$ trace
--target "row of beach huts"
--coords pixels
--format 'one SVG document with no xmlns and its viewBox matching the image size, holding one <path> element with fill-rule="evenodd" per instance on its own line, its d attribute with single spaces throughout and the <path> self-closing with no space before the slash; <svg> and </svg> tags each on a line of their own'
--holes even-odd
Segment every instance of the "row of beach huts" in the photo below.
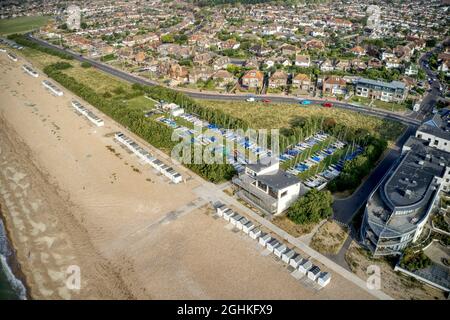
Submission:
<svg viewBox="0 0 450 320">
<path fill-rule="evenodd" d="M 42 82 L 43 86 L 47 89 L 53 94 L 57 96 L 63 96 L 63 91 L 58 87 L 51 82 L 47 80 L 43 80 Z"/>
<path fill-rule="evenodd" d="M 159 172 L 171 180 L 175 184 L 182 182 L 183 179 L 181 174 L 177 172 L 171 167 L 165 164 L 160 160 L 151 155 L 151 154 L 140 146 L 134 141 L 121 132 L 115 133 L 115 139 L 120 143 L 125 146 L 140 159 L 146 163 L 150 165 Z"/>
<path fill-rule="evenodd" d="M 97 126 L 104 126 L 104 121 L 91 111 L 89 110 L 80 103 L 80 102 L 76 100 L 72 100 L 71 104 L 74 109 L 86 117 L 86 118 Z"/>
<path fill-rule="evenodd" d="M 219 204 L 216 208 L 216 214 L 246 234 L 252 239 L 258 241 L 258 243 L 284 262 L 296 270 L 302 275 L 315 282 L 321 287 L 327 286 L 331 280 L 331 274 L 328 272 L 322 272 L 320 268 L 312 263 L 309 259 L 303 257 L 293 249 L 287 247 L 287 245 L 261 230 L 251 221 L 229 208 L 223 204 Z"/>
</svg>

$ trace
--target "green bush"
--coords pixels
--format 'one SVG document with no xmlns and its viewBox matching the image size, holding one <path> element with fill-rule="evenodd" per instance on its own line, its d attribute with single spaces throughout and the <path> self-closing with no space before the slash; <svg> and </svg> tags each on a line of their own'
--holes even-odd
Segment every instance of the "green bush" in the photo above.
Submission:
<svg viewBox="0 0 450 320">
<path fill-rule="evenodd" d="M 81 67 L 85 68 L 89 68 L 93 66 L 88 62 L 82 62 L 81 65 Z"/>
<path fill-rule="evenodd" d="M 332 204 L 333 200 L 330 191 L 320 191 L 316 189 L 312 189 L 303 196 L 299 198 L 296 202 L 294 202 L 288 210 L 287 215 L 289 219 L 298 224 L 303 224 L 316 223 L 331 216 L 333 211 L 332 208 Z"/>
<path fill-rule="evenodd" d="M 431 260 L 425 255 L 423 251 L 418 252 L 414 252 L 411 248 L 407 248 L 404 252 L 400 262 L 400 266 L 410 271 L 413 271 L 423 269 L 427 267 L 431 264 Z"/>
</svg>

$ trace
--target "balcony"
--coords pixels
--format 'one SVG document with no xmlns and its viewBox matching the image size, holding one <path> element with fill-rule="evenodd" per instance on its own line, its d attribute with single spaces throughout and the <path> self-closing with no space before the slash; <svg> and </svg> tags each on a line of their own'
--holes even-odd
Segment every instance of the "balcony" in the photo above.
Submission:
<svg viewBox="0 0 450 320">
<path fill-rule="evenodd" d="M 234 184 L 241 188 L 241 192 L 237 193 L 240 197 L 258 207 L 271 214 L 275 213 L 277 209 L 277 204 L 278 200 L 271 196 L 252 184 L 256 180 L 246 174 L 242 174 L 238 176 L 240 177 L 235 177 L 231 180 Z"/>
</svg>

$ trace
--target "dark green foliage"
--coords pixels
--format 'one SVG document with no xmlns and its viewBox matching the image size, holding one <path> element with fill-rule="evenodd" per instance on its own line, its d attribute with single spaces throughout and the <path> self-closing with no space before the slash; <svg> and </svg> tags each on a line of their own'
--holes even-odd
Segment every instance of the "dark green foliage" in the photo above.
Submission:
<svg viewBox="0 0 450 320">
<path fill-rule="evenodd" d="M 8 35 L 8 39 L 15 41 L 18 44 L 22 45 L 22 46 L 31 48 L 48 54 L 59 57 L 59 58 L 67 60 L 71 60 L 74 58 L 70 55 L 65 53 L 63 53 L 54 49 L 45 47 L 27 39 L 25 35 L 21 34 L 10 34 L 12 35 Z"/>
<path fill-rule="evenodd" d="M 320 191 L 316 189 L 312 189 L 303 196 L 299 198 L 296 202 L 294 202 L 288 210 L 287 215 L 289 219 L 298 224 L 303 224 L 316 223 L 331 216 L 332 212 L 332 204 L 333 200 L 330 191 Z"/>
<path fill-rule="evenodd" d="M 427 267 L 431 264 L 431 260 L 425 255 L 423 251 L 418 252 L 414 252 L 411 248 L 407 248 L 404 252 L 400 262 L 400 266 L 410 271 L 413 271 L 422 269 Z"/>
<path fill-rule="evenodd" d="M 111 61 L 116 59 L 116 58 L 115 54 L 108 54 L 103 56 L 99 59 L 103 62 L 106 62 Z"/>
<path fill-rule="evenodd" d="M 82 62 L 81 65 L 81 67 L 85 68 L 89 68 L 93 66 L 88 62 Z"/>
<path fill-rule="evenodd" d="M 338 191 L 353 190 L 360 184 L 362 179 L 374 168 L 377 161 L 387 147 L 387 143 L 385 140 L 369 136 L 366 143 L 364 152 L 352 160 L 345 162 L 344 167 L 340 175 L 329 183 L 328 188 L 332 191 Z"/>
</svg>

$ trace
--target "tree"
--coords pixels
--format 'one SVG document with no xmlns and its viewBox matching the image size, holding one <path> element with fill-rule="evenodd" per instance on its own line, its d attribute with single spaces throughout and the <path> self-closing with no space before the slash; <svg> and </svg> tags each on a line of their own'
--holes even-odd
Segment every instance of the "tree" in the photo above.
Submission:
<svg viewBox="0 0 450 320">
<path fill-rule="evenodd" d="M 161 36 L 161 39 L 162 43 L 172 43 L 174 42 L 174 38 L 172 34 L 168 34 Z"/>
<path fill-rule="evenodd" d="M 302 197 L 301 197 L 295 202 L 292 205 L 288 210 L 287 215 L 289 219 L 298 224 L 318 223 L 321 220 L 330 217 L 332 213 L 332 204 L 333 200 L 330 191 L 320 191 L 316 189 L 311 189 Z"/>
</svg>

